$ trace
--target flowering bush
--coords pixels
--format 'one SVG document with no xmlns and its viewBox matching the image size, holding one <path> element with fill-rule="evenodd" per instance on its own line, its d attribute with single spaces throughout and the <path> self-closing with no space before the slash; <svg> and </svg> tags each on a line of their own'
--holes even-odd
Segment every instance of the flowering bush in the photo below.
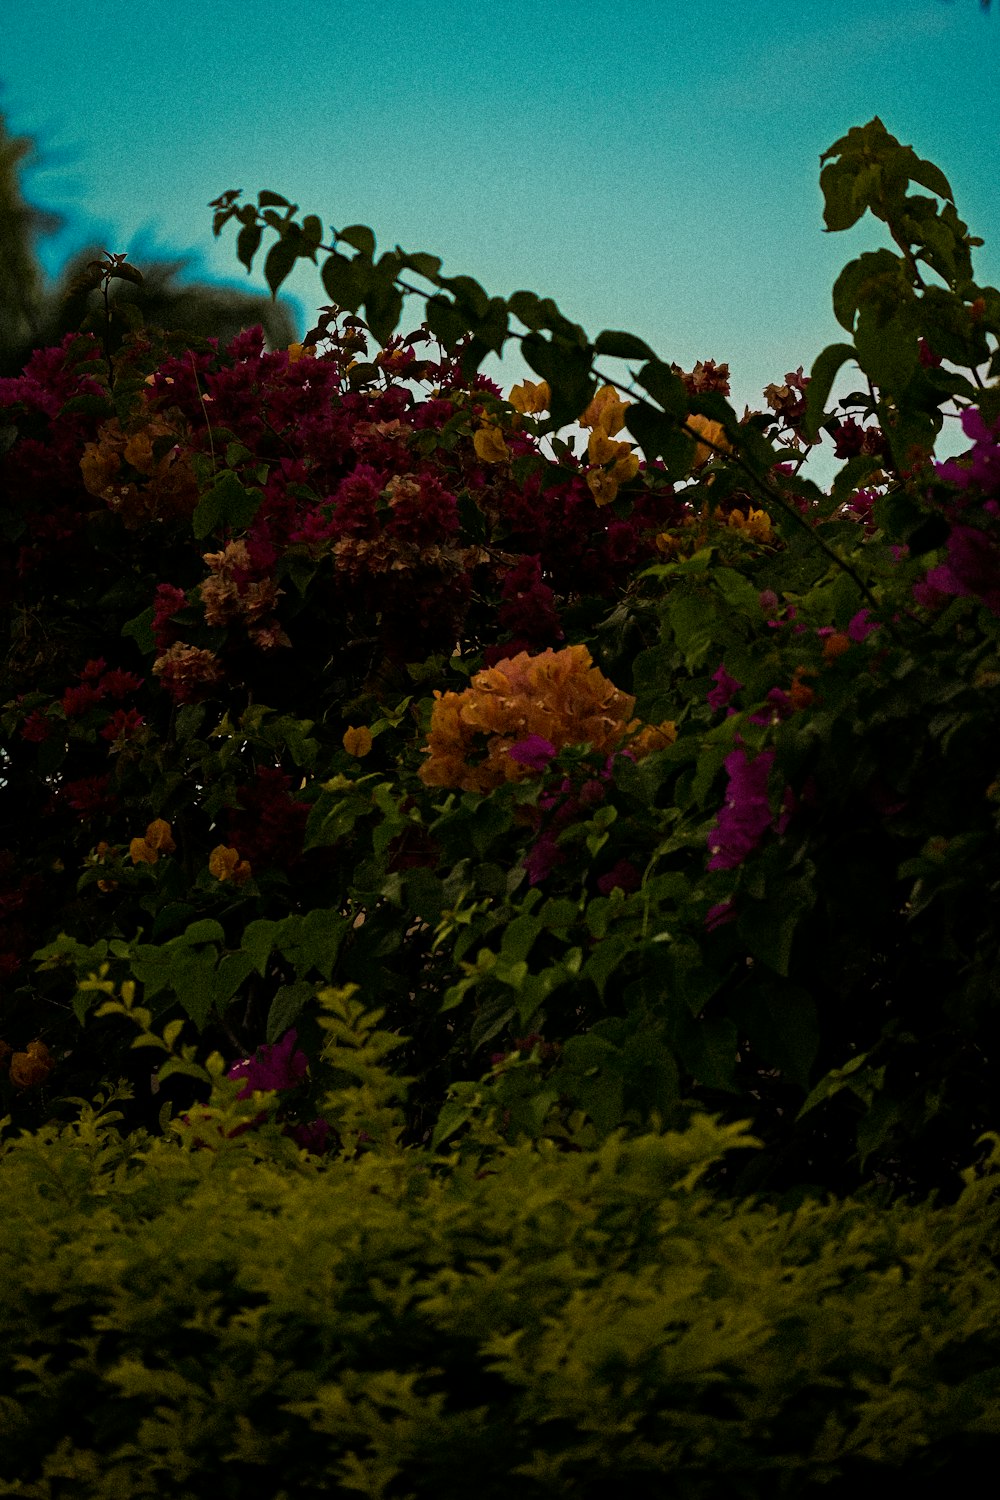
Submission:
<svg viewBox="0 0 1000 1500">
<path fill-rule="evenodd" d="M 192 1109 L 200 1081 L 176 1066 L 152 1090 L 110 1014 L 91 1014 L 102 985 L 134 983 L 158 1025 L 191 1019 L 211 1046 L 263 1077 L 292 1035 L 302 1143 L 322 1144 L 317 984 L 357 984 L 403 1043 L 409 1140 L 445 1147 L 487 1096 L 507 1132 L 559 1137 L 585 1118 L 597 1136 L 651 1116 L 679 1125 L 693 1106 L 753 1120 L 766 1149 L 725 1184 L 734 1191 L 851 1187 L 877 1173 L 896 1190 L 943 1189 L 994 1120 L 1000 1033 L 996 1000 L 997 650 L 1000 293 L 973 282 L 970 238 L 943 175 L 873 122 L 830 148 L 821 175 L 829 229 L 847 228 L 870 206 L 903 252 L 864 252 L 838 279 L 834 306 L 848 338 L 765 392 L 766 411 L 735 416 L 725 365 L 669 366 L 629 333 L 587 335 L 533 293 L 491 299 L 468 278 L 443 276 L 434 256 L 375 255 L 370 230 L 343 230 L 322 268 L 332 307 L 299 346 L 267 354 L 258 329 L 221 347 L 136 337 L 108 364 L 89 335 L 34 355 L 21 378 L 0 382 L 4 629 L 0 958 L 0 1035 L 10 1057 L 3 1106 L 29 1124 L 106 1072 L 131 1072 L 137 1119 Z M 271 194 L 255 209 L 225 194 L 215 218 L 277 233 L 266 263 L 272 286 L 316 243 Z M 509 337 L 512 316 L 535 374 L 505 398 L 478 365 Z M 827 494 L 801 472 L 809 450 L 827 432 L 845 463 Z M 954 402 L 973 448 L 935 466 L 934 442 Z M 424 326 L 396 334 L 410 272 L 430 283 Z M 867 388 L 826 411 L 834 376 L 852 360 Z M 578 418 L 588 435 L 580 455 L 558 433 Z M 628 377 L 597 372 L 600 360 L 630 361 Z"/>
</svg>

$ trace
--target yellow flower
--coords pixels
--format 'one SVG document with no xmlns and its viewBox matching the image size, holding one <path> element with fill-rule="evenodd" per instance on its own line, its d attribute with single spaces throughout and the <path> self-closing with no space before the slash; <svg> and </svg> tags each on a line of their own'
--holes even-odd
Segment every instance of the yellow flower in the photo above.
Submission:
<svg viewBox="0 0 1000 1500">
<path fill-rule="evenodd" d="M 305 345 L 296 342 L 289 345 L 287 351 L 289 363 L 294 363 L 304 358 L 314 358 L 316 354 L 316 345 Z"/>
<path fill-rule="evenodd" d="M 579 420 L 581 426 L 601 429 L 606 436 L 612 436 L 621 430 L 630 403 L 623 403 L 614 387 L 607 384 L 598 391 Z"/>
<path fill-rule="evenodd" d="M 727 451 L 731 451 L 731 445 L 725 435 L 725 431 L 721 423 L 713 421 L 701 415 L 689 415 L 686 420 L 687 427 L 698 433 L 709 442 Z M 696 448 L 692 469 L 698 469 L 713 456 L 713 451 L 704 443 L 699 443 Z"/>
<path fill-rule="evenodd" d="M 734 509 L 729 515 L 727 523 L 730 528 L 740 531 L 757 541 L 764 542 L 772 541 L 771 519 L 767 512 L 749 507 L 746 515 L 738 509 Z"/>
<path fill-rule="evenodd" d="M 526 651 L 475 674 L 468 689 L 461 693 L 435 691 L 425 762 L 418 774 L 426 785 L 485 792 L 536 773 L 508 752 L 519 742 L 536 735 L 558 750 L 569 744 L 588 743 L 596 750 L 609 754 L 634 734 L 641 755 L 672 741 L 672 725 L 651 728 L 632 718 L 635 698 L 618 690 L 593 663 L 586 646 L 576 645 L 557 651 L 549 649 L 532 658 Z"/>
<path fill-rule="evenodd" d="M 494 425 L 487 425 L 477 430 L 474 436 L 474 449 L 479 458 L 486 462 L 495 463 L 503 462 L 511 457 L 499 427 Z"/>
<path fill-rule="evenodd" d="M 617 496 L 619 487 L 619 483 L 612 473 L 598 467 L 588 471 L 586 481 L 596 503 L 600 507 L 612 503 Z"/>
<path fill-rule="evenodd" d="M 513 386 L 507 399 L 521 414 L 537 414 L 548 409 L 551 401 L 550 385 L 544 381 L 537 383 L 526 379 L 522 384 Z"/>
<path fill-rule="evenodd" d="M 133 863 L 147 862 L 153 864 L 157 862 L 160 855 L 174 852 L 176 848 L 172 835 L 170 826 L 164 819 L 156 819 L 147 826 L 146 835 L 142 838 L 136 838 L 131 841 L 129 850 Z"/>
<path fill-rule="evenodd" d="M 212 850 L 209 857 L 209 872 L 222 883 L 231 879 L 238 886 L 242 885 L 250 878 L 251 868 L 247 860 L 241 860 L 238 851 L 232 847 L 219 845 Z"/>
<path fill-rule="evenodd" d="M 343 736 L 343 745 L 346 752 L 353 757 L 362 758 L 371 751 L 373 742 L 371 733 L 369 728 L 365 726 L 359 727 L 349 726 Z"/>
</svg>

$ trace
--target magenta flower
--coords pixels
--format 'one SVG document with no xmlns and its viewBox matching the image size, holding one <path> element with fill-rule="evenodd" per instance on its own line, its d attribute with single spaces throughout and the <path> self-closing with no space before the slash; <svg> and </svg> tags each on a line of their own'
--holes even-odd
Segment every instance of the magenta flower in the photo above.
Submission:
<svg viewBox="0 0 1000 1500">
<path fill-rule="evenodd" d="M 641 875 L 637 868 L 628 860 L 622 859 L 615 864 L 612 869 L 598 879 L 597 884 L 598 889 L 602 895 L 609 896 L 614 888 L 619 887 L 627 894 L 638 889 L 641 884 Z"/>
<path fill-rule="evenodd" d="M 879 628 L 878 621 L 868 620 L 871 610 L 865 607 L 852 618 L 847 627 L 847 633 L 850 639 L 856 643 L 863 642 L 870 633 Z"/>
<path fill-rule="evenodd" d="M 708 837 L 710 856 L 708 869 L 734 869 L 756 848 L 773 821 L 768 796 L 768 779 L 775 755 L 773 748 L 762 751 L 753 762 L 748 761 L 745 748 L 739 747 L 727 756 L 724 764 L 729 777 L 725 802 Z"/>
<path fill-rule="evenodd" d="M 983 491 L 1000 489 L 1000 418 L 989 428 L 978 408 L 967 408 L 962 416 L 962 426 L 966 435 L 973 440 L 974 448 L 960 458 L 933 464 L 939 479 L 964 489 L 976 483 Z"/>
<path fill-rule="evenodd" d="M 946 560 L 927 573 L 924 583 L 942 594 L 979 597 L 994 615 L 1000 616 L 1000 555 L 989 537 L 977 528 L 960 525 L 953 527 L 947 541 L 948 555 Z"/>
<path fill-rule="evenodd" d="M 513 760 L 536 771 L 543 771 L 556 753 L 556 746 L 538 734 L 532 734 L 510 746 L 508 753 Z"/>
<path fill-rule="evenodd" d="M 255 1091 L 279 1091 L 295 1087 L 305 1075 L 308 1065 L 306 1055 L 295 1047 L 298 1032 L 291 1028 L 278 1044 L 261 1046 L 253 1058 L 241 1059 L 230 1068 L 227 1077 L 234 1080 L 245 1079 L 244 1086 L 236 1096 L 240 1099 L 247 1098 Z"/>
<path fill-rule="evenodd" d="M 727 673 L 724 664 L 721 664 L 713 675 L 713 680 L 718 685 L 707 694 L 707 701 L 713 709 L 719 709 L 728 705 L 733 697 L 742 689 L 743 684 L 738 681 Z"/>
<path fill-rule="evenodd" d="M 319 1117 L 308 1123 L 301 1123 L 295 1126 L 286 1126 L 285 1133 L 289 1135 L 301 1146 L 312 1154 L 321 1155 L 325 1153 L 329 1144 L 330 1126 L 326 1119 Z"/>
<path fill-rule="evenodd" d="M 732 900 L 713 905 L 705 915 L 704 922 L 706 930 L 712 931 L 735 920 L 737 915 Z"/>
</svg>

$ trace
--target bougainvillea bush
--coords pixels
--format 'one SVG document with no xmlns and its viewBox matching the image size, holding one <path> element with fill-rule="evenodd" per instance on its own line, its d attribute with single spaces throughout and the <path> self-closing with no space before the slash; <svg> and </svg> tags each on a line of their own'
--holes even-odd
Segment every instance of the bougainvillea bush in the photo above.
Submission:
<svg viewBox="0 0 1000 1500">
<path fill-rule="evenodd" d="M 203 1081 L 193 1060 L 170 1054 L 159 1071 L 100 999 L 132 984 L 158 1027 L 191 1022 L 232 1069 L 255 1072 L 301 1146 L 329 1149 L 315 987 L 353 982 L 401 1039 L 409 1143 L 447 1152 L 486 1099 L 508 1135 L 599 1140 L 652 1119 L 678 1128 L 700 1109 L 752 1122 L 764 1149 L 718 1171 L 718 1188 L 737 1193 L 818 1189 L 951 1194 L 997 1116 L 1000 1034 L 997 986 L 1000 390 L 1000 293 L 973 280 L 970 237 L 945 176 L 872 120 L 823 153 L 826 228 L 847 229 L 871 209 L 894 246 L 864 252 L 837 278 L 833 304 L 846 338 L 765 391 L 766 411 L 736 416 L 721 363 L 681 371 L 629 333 L 587 334 L 532 292 L 497 299 L 427 255 L 377 251 L 371 230 L 354 225 L 323 246 L 321 222 L 270 192 L 250 206 L 229 192 L 214 203 L 216 233 L 233 223 L 248 268 L 268 233 L 265 275 L 274 292 L 300 256 L 317 259 L 331 306 L 300 346 L 269 354 L 253 331 L 225 347 L 138 334 L 110 360 L 91 334 L 36 353 L 20 378 L 1 383 L 5 622 L 0 920 L 5 1111 L 31 1127 L 125 1070 L 135 1084 L 131 1124 L 192 1109 Z M 503 394 L 478 368 L 512 336 L 537 377 Z M 822 439 L 844 464 L 827 493 L 802 473 L 810 448 Z M 962 423 L 964 456 L 934 460 L 944 422 Z M 858 387 L 828 411 L 833 382 L 846 365 Z M 408 300 L 421 306 L 413 333 L 398 334 Z M 578 449 L 559 435 L 575 420 L 587 436 Z"/>
</svg>

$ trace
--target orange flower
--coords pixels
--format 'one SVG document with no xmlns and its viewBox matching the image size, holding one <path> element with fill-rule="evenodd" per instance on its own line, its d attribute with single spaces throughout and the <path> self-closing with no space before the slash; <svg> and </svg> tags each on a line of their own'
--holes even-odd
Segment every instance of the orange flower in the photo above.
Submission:
<svg viewBox="0 0 1000 1500">
<path fill-rule="evenodd" d="M 632 715 L 636 699 L 618 690 L 595 666 L 585 645 L 576 645 L 557 651 L 549 649 L 532 658 L 526 651 L 475 674 L 469 688 L 461 693 L 436 691 L 426 752 L 428 757 L 418 774 L 425 784 L 485 792 L 536 773 L 508 753 L 514 744 L 535 735 L 559 749 L 569 744 L 588 743 L 595 749 L 609 754 L 631 735 L 645 728 Z M 640 755 L 671 741 L 674 726 L 665 725 L 640 740 Z"/>
<path fill-rule="evenodd" d="M 749 506 L 746 515 L 739 509 L 734 509 L 728 516 L 727 525 L 731 528 L 739 531 L 757 541 L 766 543 L 772 541 L 771 517 L 762 509 L 756 510 Z"/>
<path fill-rule="evenodd" d="M 29 1043 L 25 1051 L 14 1052 L 10 1061 L 10 1078 L 15 1087 L 23 1089 L 43 1083 L 55 1066 L 55 1061 L 46 1045 L 40 1041 L 36 1040 Z"/>
<path fill-rule="evenodd" d="M 815 670 L 800 666 L 795 669 L 793 676 L 793 680 L 789 690 L 789 699 L 794 710 L 798 711 L 808 707 L 812 704 L 815 698 L 815 691 L 800 679 L 807 675 L 815 675 Z"/>
<path fill-rule="evenodd" d="M 709 442 L 727 451 L 731 451 L 731 445 L 727 439 L 722 424 L 700 415 L 689 415 L 686 420 L 687 427 L 705 438 Z M 704 443 L 699 443 L 696 448 L 695 455 L 692 465 L 692 470 L 699 468 L 713 456 L 713 451 Z"/>
<path fill-rule="evenodd" d="M 849 636 L 841 631 L 827 637 L 824 644 L 823 653 L 824 660 L 829 662 L 837 658 L 849 649 L 851 644 Z"/>
<path fill-rule="evenodd" d="M 359 727 L 349 726 L 343 736 L 343 745 L 346 752 L 353 757 L 362 758 L 371 751 L 373 742 L 371 733 L 369 728 L 365 726 Z"/>
<path fill-rule="evenodd" d="M 607 438 L 620 431 L 625 421 L 625 415 L 630 403 L 623 403 L 613 385 L 606 385 L 597 392 L 579 420 L 581 426 L 601 430 Z"/>
<path fill-rule="evenodd" d="M 176 845 L 172 837 L 170 825 L 164 819 L 156 819 L 148 825 L 145 836 L 131 840 L 129 852 L 134 864 L 142 862 L 156 863 L 161 853 L 167 854 L 175 851 Z"/>
<path fill-rule="evenodd" d="M 238 851 L 233 847 L 218 845 L 211 851 L 208 864 L 210 873 L 222 883 L 231 879 L 236 886 L 242 886 L 251 876 L 251 865 L 245 860 L 241 860 Z"/>
<path fill-rule="evenodd" d="M 477 456 L 486 462 L 495 463 L 503 462 L 511 457 L 499 427 L 494 425 L 487 425 L 478 429 L 474 435 L 474 448 Z"/>
<path fill-rule="evenodd" d="M 521 414 L 537 414 L 549 408 L 551 400 L 551 392 L 548 383 L 544 381 L 537 383 L 526 379 L 522 384 L 513 385 L 507 400 Z"/>
</svg>

